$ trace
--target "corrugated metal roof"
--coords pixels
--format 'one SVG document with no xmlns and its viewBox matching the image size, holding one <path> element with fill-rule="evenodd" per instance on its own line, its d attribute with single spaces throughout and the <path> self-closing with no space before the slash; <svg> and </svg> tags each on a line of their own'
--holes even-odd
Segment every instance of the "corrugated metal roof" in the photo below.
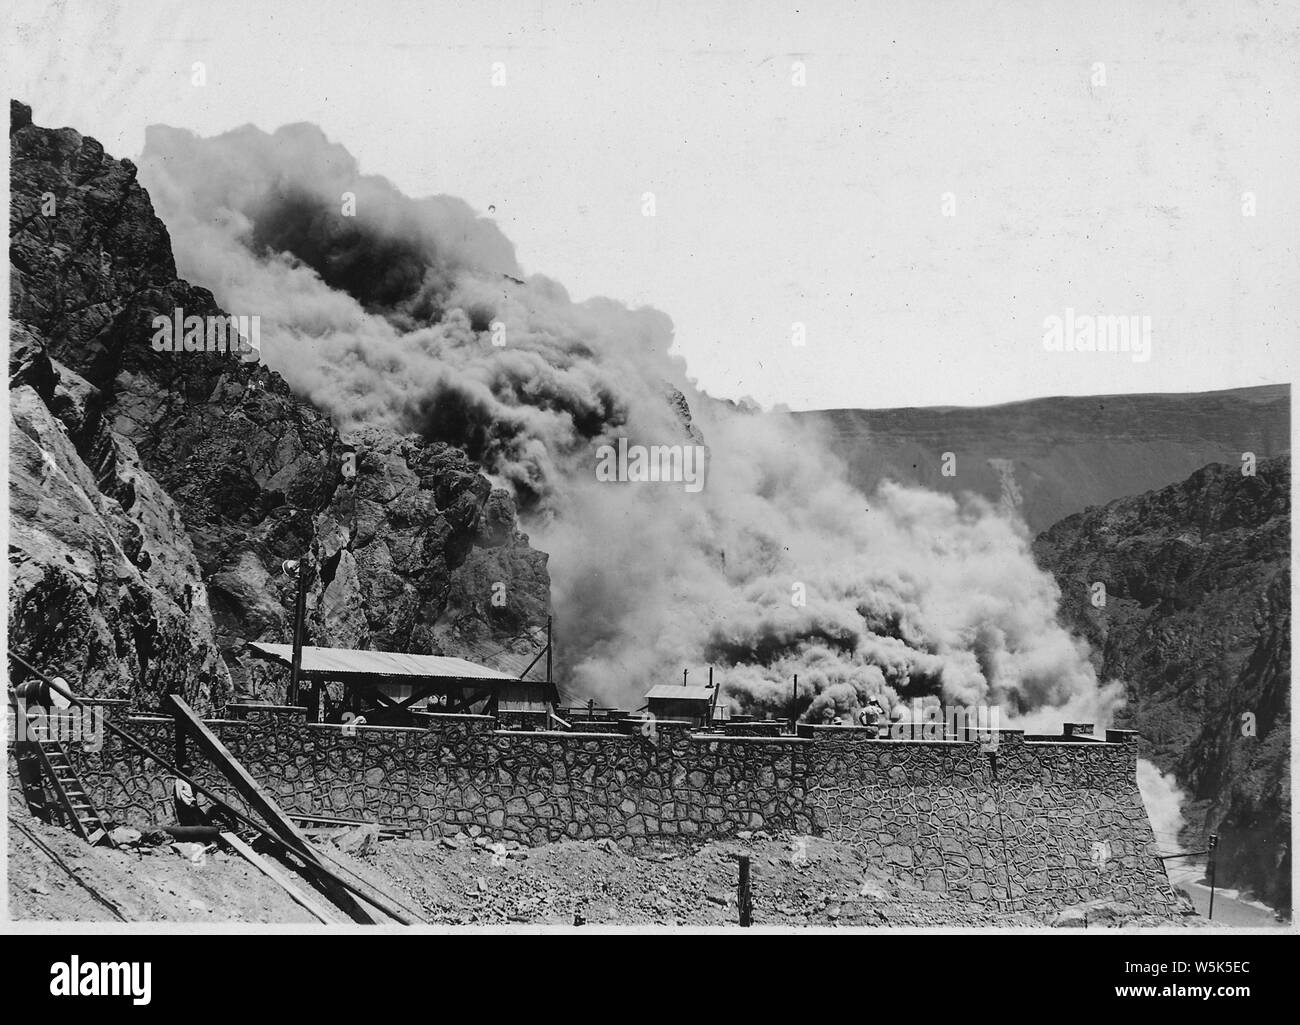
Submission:
<svg viewBox="0 0 1300 1025">
<path fill-rule="evenodd" d="M 318 647 L 304 645 L 302 649 L 302 670 L 306 673 L 341 677 L 367 675 L 371 676 L 517 681 L 516 677 L 463 659 L 445 656 Z M 252 642 L 248 645 L 254 654 L 291 667 L 293 645 Z"/>
<path fill-rule="evenodd" d="M 713 701 L 714 689 L 708 687 L 661 684 L 653 687 L 644 695 L 648 699 L 695 700 Z"/>
</svg>

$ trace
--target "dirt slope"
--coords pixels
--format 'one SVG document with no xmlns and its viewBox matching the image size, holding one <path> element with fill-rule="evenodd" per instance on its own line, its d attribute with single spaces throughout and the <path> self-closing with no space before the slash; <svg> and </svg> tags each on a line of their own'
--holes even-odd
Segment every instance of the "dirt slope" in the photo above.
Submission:
<svg viewBox="0 0 1300 1025">
<path fill-rule="evenodd" d="M 755 927 L 960 927 L 1082 925 L 1083 911 L 1046 918 L 1026 913 L 1006 914 L 917 889 L 873 869 L 853 846 L 811 837 L 771 837 L 760 833 L 728 842 L 676 847 L 634 856 L 610 842 L 561 842 L 531 849 L 460 838 L 437 841 L 385 840 L 363 853 L 343 853 L 331 844 L 331 854 L 354 872 L 435 926 L 515 927 L 526 926 L 737 927 L 738 856 L 750 856 Z M 149 855 L 87 847 L 69 833 L 13 811 L 21 825 L 32 830 L 129 921 L 308 923 L 312 920 L 280 890 L 239 860 L 218 852 L 198 866 L 164 847 Z M 21 829 L 10 828 L 10 914 L 18 920 L 118 920 L 26 838 Z M 1140 925 L 1199 924 L 1194 918 L 1172 923 L 1129 915 L 1119 907 L 1088 909 L 1090 925 Z"/>
<path fill-rule="evenodd" d="M 314 919 L 268 879 L 239 858 L 219 851 L 208 854 L 201 865 L 193 863 L 171 846 L 130 851 L 90 846 L 66 829 L 42 823 L 10 802 L 8 849 L 9 919 L 19 921 L 66 921 L 121 922 L 120 918 L 97 900 L 22 831 L 29 830 L 129 922 L 282 923 L 316 924 Z"/>
</svg>

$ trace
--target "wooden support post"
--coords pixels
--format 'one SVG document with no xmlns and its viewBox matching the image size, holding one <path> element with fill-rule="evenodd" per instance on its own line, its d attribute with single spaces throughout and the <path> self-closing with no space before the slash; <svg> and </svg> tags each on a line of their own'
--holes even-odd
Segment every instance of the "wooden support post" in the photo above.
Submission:
<svg viewBox="0 0 1300 1025">
<path fill-rule="evenodd" d="M 749 927 L 752 922 L 752 902 L 750 868 L 750 857 L 742 854 L 739 858 L 739 871 L 737 900 L 740 926 Z"/>
<path fill-rule="evenodd" d="M 174 707 L 174 758 L 179 769 L 188 770 L 189 764 L 187 753 L 186 732 L 182 716 L 178 708 Z"/>
</svg>

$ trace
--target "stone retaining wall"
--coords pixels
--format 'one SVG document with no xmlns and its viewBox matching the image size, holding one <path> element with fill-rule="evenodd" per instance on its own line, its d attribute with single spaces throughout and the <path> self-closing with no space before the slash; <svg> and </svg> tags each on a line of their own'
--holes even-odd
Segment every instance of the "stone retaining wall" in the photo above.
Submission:
<svg viewBox="0 0 1300 1025">
<path fill-rule="evenodd" d="M 1172 896 L 1136 781 L 1136 733 L 1107 730 L 1108 743 L 1026 742 L 1019 731 L 999 731 L 996 750 L 985 752 L 977 742 L 868 740 L 860 730 L 800 726 L 801 735 L 817 735 L 810 759 L 808 799 L 816 832 L 860 843 L 869 859 L 929 890 L 982 902 L 992 900 L 1009 909 L 1068 906 L 1093 900 L 1111 900 L 1160 911 L 1169 908 Z"/>
<path fill-rule="evenodd" d="M 610 838 L 629 849 L 660 842 L 717 838 L 759 828 L 857 842 L 872 862 L 929 890 L 1012 909 L 1062 907 L 1090 900 L 1116 900 L 1158 913 L 1171 907 L 1172 896 L 1136 784 L 1136 737 L 1123 731 L 1107 731 L 1107 742 L 1026 742 L 1018 731 L 1000 731 L 994 752 L 975 742 L 872 739 L 860 728 L 800 726 L 798 737 L 703 734 L 685 723 L 622 721 L 617 732 L 510 732 L 485 715 L 438 715 L 420 729 L 307 724 L 303 709 L 230 705 L 227 719 L 208 721 L 222 742 L 289 812 L 350 817 L 414 826 L 426 839 L 460 832 L 537 844 L 564 838 Z M 141 827 L 173 821 L 168 772 L 110 735 L 98 753 L 70 747 L 69 754 L 105 818 Z M 168 761 L 175 761 L 175 725 L 170 718 L 126 716 L 114 720 Z M 223 795 L 232 790 L 190 741 L 191 774 Z"/>
</svg>

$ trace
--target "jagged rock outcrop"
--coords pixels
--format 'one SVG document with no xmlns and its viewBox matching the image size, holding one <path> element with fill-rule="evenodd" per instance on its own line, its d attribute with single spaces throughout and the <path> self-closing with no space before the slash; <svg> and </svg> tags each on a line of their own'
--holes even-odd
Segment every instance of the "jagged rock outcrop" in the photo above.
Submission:
<svg viewBox="0 0 1300 1025">
<path fill-rule="evenodd" d="M 1290 908 L 1290 465 L 1287 456 L 1261 461 L 1252 477 L 1243 475 L 1240 465 L 1210 464 L 1178 484 L 1088 510 L 1062 520 L 1037 538 L 1034 553 L 1062 586 L 1062 618 L 1091 641 L 1100 676 L 1127 682 L 1127 704 L 1118 724 L 1142 732 L 1144 754 L 1164 771 L 1171 771 L 1188 794 L 1186 843 L 1220 833 L 1218 884 L 1249 889 L 1279 908 Z M 1093 604 L 1093 582 L 1105 584 L 1105 606 Z"/>
<path fill-rule="evenodd" d="M 130 162 L 107 157 L 99 143 L 72 130 L 38 128 L 25 104 L 11 109 L 11 378 L 16 387 L 14 460 L 27 474 L 15 480 L 11 644 L 92 692 L 127 696 L 147 707 L 175 688 L 204 708 L 222 703 L 231 692 L 279 698 L 284 680 L 263 670 L 253 671 L 240 653 L 249 639 L 288 640 L 295 585 L 281 563 L 310 553 L 320 566 L 309 600 L 308 634 L 312 643 L 459 654 L 457 644 L 507 638 L 524 651 L 543 627 L 550 597 L 545 558 L 516 530 L 513 505 L 456 449 L 374 431 L 345 443 L 324 413 L 295 397 L 277 374 L 232 352 L 156 352 L 151 344 L 158 315 L 223 316 L 210 292 L 177 278 L 168 236 Z M 49 451 L 78 507 L 66 516 L 39 500 Z M 480 593 L 484 564 L 516 599 L 503 619 Z M 133 580 L 140 576 L 128 615 L 100 583 L 107 578 Z M 59 626 L 58 607 L 69 603 L 78 610 L 77 628 Z"/>
<path fill-rule="evenodd" d="M 338 490 L 316 521 L 323 590 L 314 617 L 325 634 L 346 645 L 370 637 L 380 649 L 418 651 L 441 650 L 442 643 L 479 642 L 545 624 L 549 586 L 544 555 L 528 547 L 527 538 L 516 530 L 514 503 L 504 491 L 494 490 L 463 452 L 451 446 L 366 428 L 353 439 L 357 449 L 357 477 Z M 507 596 L 504 605 L 492 606 L 493 585 L 500 582 Z"/>
<path fill-rule="evenodd" d="M 230 678 L 217 650 L 197 562 L 174 503 L 144 469 L 131 444 L 106 428 L 97 412 L 99 392 L 65 367 L 56 369 L 28 334 L 17 366 L 11 365 L 10 418 L 10 646 L 43 668 L 55 669 L 83 695 L 116 697 L 129 694 L 152 708 L 170 691 L 180 692 L 202 708 L 224 701 L 230 694 Z"/>
</svg>

